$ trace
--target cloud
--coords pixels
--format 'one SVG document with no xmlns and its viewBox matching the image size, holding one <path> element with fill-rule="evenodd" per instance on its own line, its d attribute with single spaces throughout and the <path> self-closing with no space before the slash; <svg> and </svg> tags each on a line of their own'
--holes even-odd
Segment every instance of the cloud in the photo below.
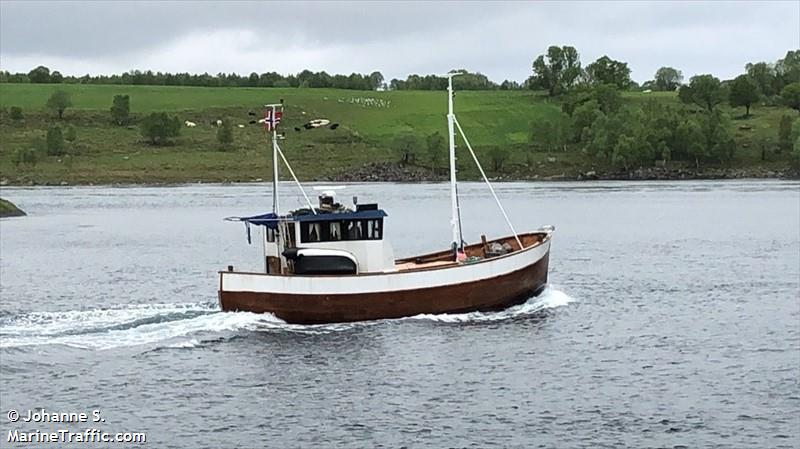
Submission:
<svg viewBox="0 0 800 449">
<path fill-rule="evenodd" d="M 307 68 L 337 73 L 382 71 L 387 79 L 415 73 L 440 73 L 455 67 L 483 72 L 496 81 L 508 78 L 523 81 L 530 73 L 531 61 L 550 45 L 574 45 L 579 51 L 584 65 L 605 54 L 629 63 L 634 80 L 649 80 L 657 68 L 667 64 L 681 69 L 687 77 L 697 73 L 711 73 L 727 79 L 741 72 L 748 61 L 773 61 L 783 56 L 787 50 L 800 47 L 800 2 L 501 2 L 381 3 L 303 2 L 4 2 L 0 3 L 0 68 L 24 72 L 41 63 L 66 74 L 117 73 L 133 69 L 178 72 L 266 72 L 295 73 Z"/>
</svg>

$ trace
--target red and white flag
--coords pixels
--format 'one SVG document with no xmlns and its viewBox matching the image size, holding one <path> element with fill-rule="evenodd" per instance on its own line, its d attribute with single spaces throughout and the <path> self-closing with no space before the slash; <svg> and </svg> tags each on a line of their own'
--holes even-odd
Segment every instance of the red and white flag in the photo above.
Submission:
<svg viewBox="0 0 800 449">
<path fill-rule="evenodd" d="M 267 131 L 272 131 L 276 129 L 281 120 L 282 112 L 271 108 L 267 108 L 265 112 L 264 124 Z"/>
</svg>

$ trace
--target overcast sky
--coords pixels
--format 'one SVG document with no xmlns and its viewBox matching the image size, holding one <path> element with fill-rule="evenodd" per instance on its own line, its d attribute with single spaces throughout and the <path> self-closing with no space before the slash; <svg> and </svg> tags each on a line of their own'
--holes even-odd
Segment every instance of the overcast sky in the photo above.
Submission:
<svg viewBox="0 0 800 449">
<path fill-rule="evenodd" d="M 667 64 L 682 70 L 686 79 L 697 73 L 710 73 L 725 79 L 741 73 L 746 62 L 773 61 L 783 57 L 787 50 L 800 48 L 800 0 L 773 2 L 523 2 L 468 2 L 464 3 L 382 2 L 277 3 L 259 2 L 66 2 L 0 1 L 0 69 L 23 73 L 40 64 L 69 75 L 121 73 L 132 69 L 201 73 L 235 72 L 240 73 L 275 71 L 286 74 L 308 69 L 339 73 L 382 71 L 387 80 L 413 73 L 443 73 L 456 67 L 481 72 L 498 82 L 507 79 L 522 81 L 530 75 L 532 60 L 552 44 L 576 46 L 584 66 L 603 55 L 627 62 L 636 81 L 651 79 L 656 69 Z"/>
</svg>

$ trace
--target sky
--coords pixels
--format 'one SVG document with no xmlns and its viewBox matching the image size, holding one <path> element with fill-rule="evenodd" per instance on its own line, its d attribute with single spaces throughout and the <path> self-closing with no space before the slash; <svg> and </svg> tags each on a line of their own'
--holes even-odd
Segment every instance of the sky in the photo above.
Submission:
<svg viewBox="0 0 800 449">
<path fill-rule="evenodd" d="M 775 62 L 789 50 L 800 48 L 800 0 L 788 1 L 691 2 L 687 1 L 549 2 L 221 2 L 208 1 L 139 2 L 64 1 L 47 2 L 0 0 L 0 69 L 24 73 L 41 64 L 67 75 L 122 73 L 133 69 L 175 72 L 297 73 L 304 69 L 338 74 L 382 72 L 387 81 L 412 74 L 440 74 L 458 68 L 483 73 L 496 82 L 508 79 L 523 82 L 531 73 L 531 62 L 551 45 L 572 45 L 578 50 L 584 66 L 604 55 L 628 63 L 632 78 L 640 83 L 652 78 L 659 66 L 671 66 L 680 69 L 686 78 L 705 72 L 727 80 L 743 72 L 746 62 Z"/>
</svg>

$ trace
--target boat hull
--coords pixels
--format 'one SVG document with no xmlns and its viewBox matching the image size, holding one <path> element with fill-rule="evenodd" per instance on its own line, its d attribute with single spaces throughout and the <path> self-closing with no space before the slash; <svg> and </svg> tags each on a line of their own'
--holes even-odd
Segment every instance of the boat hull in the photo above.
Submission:
<svg viewBox="0 0 800 449">
<path fill-rule="evenodd" d="M 245 311 L 257 313 L 271 313 L 288 323 L 311 324 L 362 321 L 412 316 L 422 314 L 458 313 L 500 310 L 525 301 L 543 290 L 548 278 L 550 234 L 534 247 L 518 250 L 511 254 L 473 264 L 400 273 L 361 275 L 343 277 L 281 276 L 253 273 L 221 272 L 219 296 L 221 308 L 226 311 Z"/>
</svg>

